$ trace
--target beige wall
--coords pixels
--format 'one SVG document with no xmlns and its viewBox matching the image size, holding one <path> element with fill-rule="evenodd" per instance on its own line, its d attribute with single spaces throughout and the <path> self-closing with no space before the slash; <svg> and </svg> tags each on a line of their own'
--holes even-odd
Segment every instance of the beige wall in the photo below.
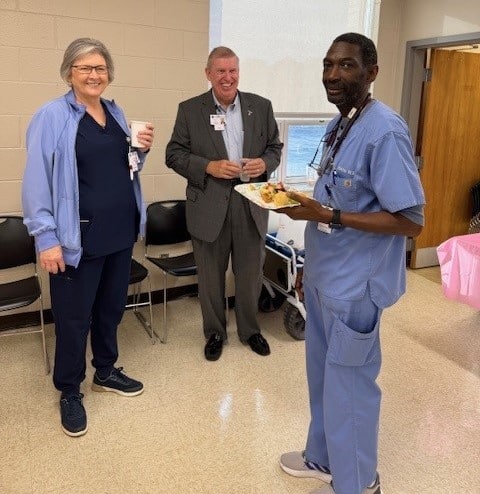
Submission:
<svg viewBox="0 0 480 494">
<path fill-rule="evenodd" d="M 374 96 L 388 105 L 394 108 L 398 111 L 399 107 L 396 103 L 395 93 L 396 83 L 397 79 L 402 80 L 403 73 L 401 72 L 397 62 L 400 31 L 401 27 L 401 19 L 403 0 L 381 0 L 377 40 L 377 44 L 379 71 L 373 90 Z"/>
<path fill-rule="evenodd" d="M 207 84 L 203 71 L 208 53 L 209 0 L 87 0 L 80 2 L 65 0 L 0 0 L 0 164 L 0 214 L 22 214 L 21 201 L 21 182 L 25 160 L 25 132 L 32 115 L 41 104 L 66 92 L 68 88 L 59 77 L 59 69 L 65 48 L 75 38 L 87 36 L 101 39 L 112 53 L 116 68 L 115 81 L 104 94 L 107 98 L 114 98 L 124 110 L 128 119 L 152 120 L 156 129 L 155 143 L 142 174 L 142 183 L 146 202 L 162 199 L 185 197 L 185 187 L 183 179 L 164 166 L 164 151 L 171 134 L 178 103 L 182 100 L 206 90 Z M 154 286 L 161 286 L 157 275 Z"/>
<path fill-rule="evenodd" d="M 183 185 L 178 176 L 164 167 L 164 147 L 170 136 L 178 102 L 187 97 L 205 90 L 206 86 L 203 69 L 208 50 L 208 30 L 209 8 L 208 0 L 151 0 L 90 0 L 79 2 L 64 0 L 1 0 L 0 7 L 0 137 L 0 213 L 21 213 L 20 189 L 25 157 L 25 131 L 32 114 L 42 103 L 63 93 L 68 89 L 59 76 L 59 68 L 65 47 L 76 37 L 89 36 L 102 40 L 111 51 L 116 65 L 116 79 L 104 95 L 115 100 L 123 107 L 128 119 L 148 119 L 156 126 L 156 141 L 147 163 L 142 180 L 146 202 L 184 194 Z"/>
<path fill-rule="evenodd" d="M 380 71 L 375 88 L 375 95 L 399 111 L 401 102 L 406 45 L 408 41 L 480 32 L 480 2 L 476 0 L 381 0 L 381 8 L 379 26 L 378 44 L 380 67 Z"/>
<path fill-rule="evenodd" d="M 116 100 L 124 109 L 129 119 L 147 119 L 154 122 L 156 129 L 156 141 L 143 173 L 142 181 L 146 202 L 184 196 L 184 181 L 164 166 L 164 148 L 170 136 L 178 102 L 205 90 L 207 85 L 202 71 L 208 51 L 209 0 L 89 0 L 74 2 L 67 0 L 0 0 L 0 163 L 0 214 L 21 214 L 20 188 L 25 158 L 25 131 L 33 112 L 43 103 L 67 91 L 58 73 L 63 52 L 70 41 L 81 36 L 91 36 L 103 40 L 111 51 L 116 65 L 116 80 L 104 95 Z M 380 72 L 374 87 L 374 95 L 398 111 L 400 107 L 406 42 L 410 40 L 480 31 L 480 2 L 476 0 L 376 0 L 380 5 L 378 44 Z M 161 288 L 159 276 L 155 273 L 154 288 Z"/>
</svg>

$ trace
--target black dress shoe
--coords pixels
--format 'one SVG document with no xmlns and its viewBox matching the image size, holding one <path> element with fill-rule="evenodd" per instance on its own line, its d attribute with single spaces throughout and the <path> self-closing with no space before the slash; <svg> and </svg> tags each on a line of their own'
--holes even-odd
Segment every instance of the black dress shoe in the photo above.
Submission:
<svg viewBox="0 0 480 494">
<path fill-rule="evenodd" d="M 214 361 L 218 360 L 221 355 L 223 347 L 223 342 L 224 344 L 223 338 L 218 334 L 216 333 L 211 335 L 205 347 L 205 358 L 210 361 Z"/>
<path fill-rule="evenodd" d="M 254 334 L 248 339 L 248 343 L 254 352 L 260 355 L 265 356 L 270 354 L 270 348 L 268 343 L 264 337 L 259 333 Z"/>
</svg>

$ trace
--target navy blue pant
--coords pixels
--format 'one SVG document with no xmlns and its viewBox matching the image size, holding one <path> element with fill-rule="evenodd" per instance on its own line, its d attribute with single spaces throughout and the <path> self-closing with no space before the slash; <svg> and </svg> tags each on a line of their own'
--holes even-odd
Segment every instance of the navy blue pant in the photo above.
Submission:
<svg viewBox="0 0 480 494">
<path fill-rule="evenodd" d="M 56 343 L 53 381 L 56 388 L 66 394 L 79 392 L 81 382 L 85 379 L 87 338 L 90 330 L 91 345 L 93 356 L 92 363 L 101 377 L 109 375 L 118 357 L 117 328 L 124 313 L 127 295 L 132 252 L 132 247 L 109 255 L 90 259 L 82 259 L 78 267 L 67 266 L 65 272 L 50 276 L 50 290 L 55 327 Z"/>
</svg>

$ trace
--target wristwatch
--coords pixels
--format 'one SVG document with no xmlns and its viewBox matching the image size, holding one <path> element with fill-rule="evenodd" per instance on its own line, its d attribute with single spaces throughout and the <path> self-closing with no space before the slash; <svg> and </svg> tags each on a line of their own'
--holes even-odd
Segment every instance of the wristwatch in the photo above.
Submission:
<svg viewBox="0 0 480 494">
<path fill-rule="evenodd" d="M 333 209 L 333 214 L 331 222 L 329 223 L 329 227 L 333 229 L 338 229 L 343 227 L 340 216 L 341 215 L 341 211 L 337 209 Z"/>
</svg>

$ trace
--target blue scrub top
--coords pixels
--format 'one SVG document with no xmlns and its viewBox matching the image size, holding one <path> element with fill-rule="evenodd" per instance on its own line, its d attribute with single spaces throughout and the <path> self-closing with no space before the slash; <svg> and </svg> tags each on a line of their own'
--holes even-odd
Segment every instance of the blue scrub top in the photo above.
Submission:
<svg viewBox="0 0 480 494">
<path fill-rule="evenodd" d="M 127 136 L 104 105 L 106 117 L 105 129 L 99 125 L 87 112 L 80 121 L 76 141 L 76 151 L 79 185 L 79 204 L 81 224 L 83 258 L 90 258 L 107 255 L 131 247 L 137 238 L 139 222 L 139 216 L 136 204 L 133 186 L 128 165 L 128 147 Z"/>
<path fill-rule="evenodd" d="M 414 159 L 410 135 L 405 121 L 382 102 L 372 100 L 353 125 L 337 153 L 332 169 L 317 180 L 314 191 L 314 198 L 321 203 L 346 212 L 377 212 L 383 210 L 393 213 L 425 203 L 423 191 Z M 390 235 L 366 232 L 346 227 L 332 230 L 330 234 L 320 231 L 316 222 L 308 222 L 305 233 L 305 249 L 304 282 L 313 284 L 323 295 L 342 300 L 360 300 L 369 286 L 373 302 L 380 308 L 392 305 L 405 292 L 406 250 L 406 237 L 399 235 Z M 327 133 L 333 129 L 339 117 L 328 124 Z"/>
</svg>

